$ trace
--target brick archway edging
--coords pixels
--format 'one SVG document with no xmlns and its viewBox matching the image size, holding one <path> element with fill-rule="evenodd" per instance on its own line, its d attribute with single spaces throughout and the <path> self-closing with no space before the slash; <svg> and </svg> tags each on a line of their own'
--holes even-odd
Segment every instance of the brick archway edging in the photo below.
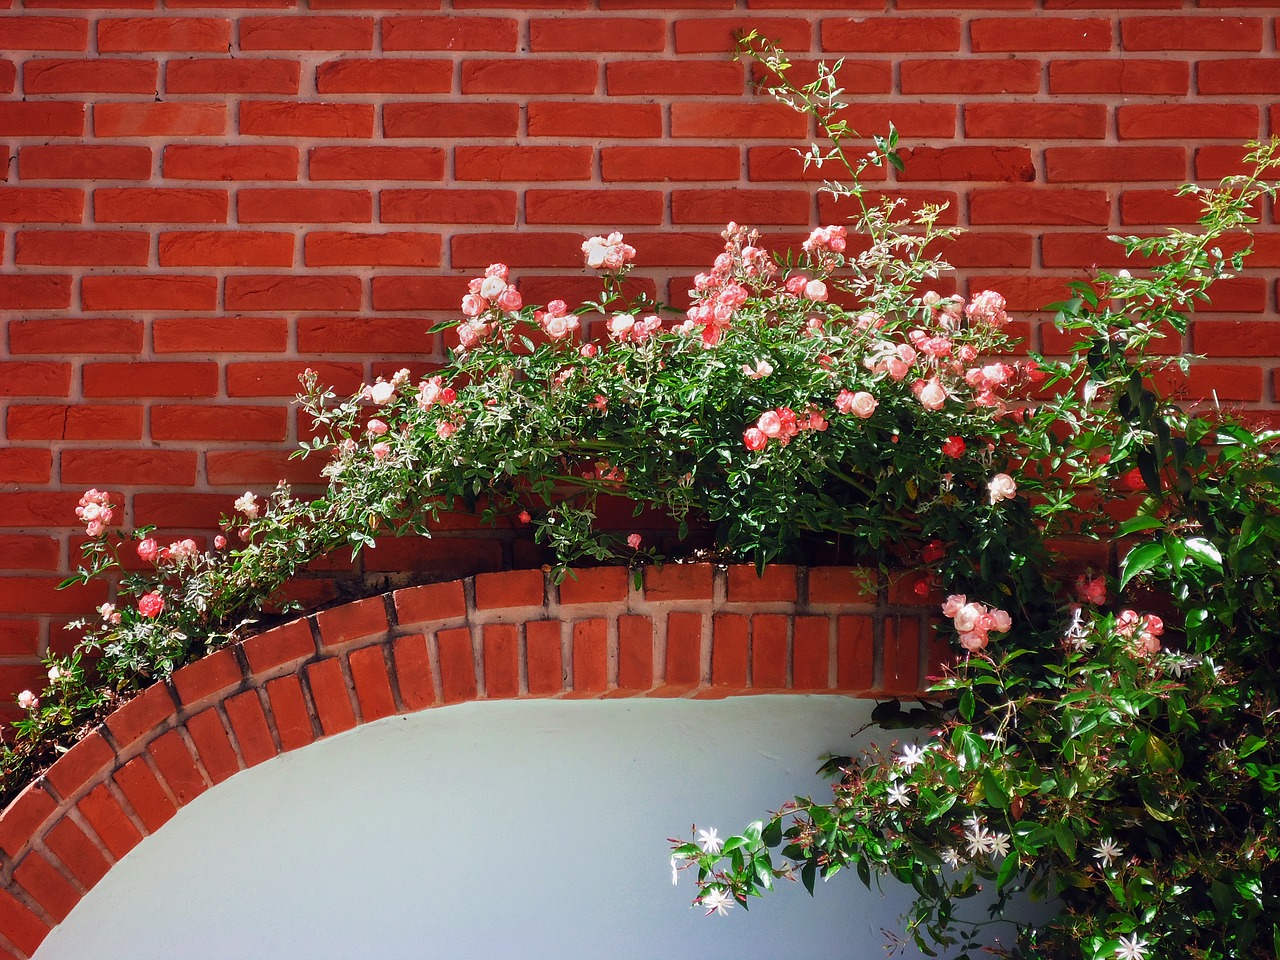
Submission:
<svg viewBox="0 0 1280 960">
<path fill-rule="evenodd" d="M 468 701 L 528 698 L 683 697 L 708 698 L 761 693 L 828 693 L 859 697 L 910 695 L 949 651 L 926 628 L 938 609 L 898 583 L 869 595 L 853 568 L 772 566 L 759 578 L 753 568 L 690 564 L 648 568 L 638 589 L 625 568 L 587 568 L 557 585 L 542 571 L 510 571 L 397 590 L 302 617 L 190 663 L 115 711 L 101 727 L 72 748 L 0 813 L 0 960 L 25 960 L 115 863 L 201 793 L 249 767 L 376 719 Z"/>
</svg>

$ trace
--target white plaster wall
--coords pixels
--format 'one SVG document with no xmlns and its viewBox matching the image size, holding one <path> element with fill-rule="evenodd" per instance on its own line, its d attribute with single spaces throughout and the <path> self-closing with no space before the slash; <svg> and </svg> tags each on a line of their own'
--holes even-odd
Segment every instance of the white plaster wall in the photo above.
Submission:
<svg viewBox="0 0 1280 960">
<path fill-rule="evenodd" d="M 866 721 L 872 704 L 835 697 L 765 696 L 718 701 L 642 700 L 471 703 L 377 722 L 245 771 L 199 798 L 117 865 L 43 944 L 35 960 L 304 960 L 444 958 L 448 960 L 688 958 L 762 960 L 884 956 L 882 927 L 895 929 L 908 901 L 899 887 L 886 897 L 867 891 L 851 872 L 839 875 L 810 898 L 798 883 L 724 919 L 689 908 L 694 889 L 689 876 L 671 886 L 666 837 L 688 836 L 691 823 L 731 832 L 800 791 L 828 798 L 827 785 L 812 774 L 823 752 L 850 750 L 849 734 Z"/>
</svg>

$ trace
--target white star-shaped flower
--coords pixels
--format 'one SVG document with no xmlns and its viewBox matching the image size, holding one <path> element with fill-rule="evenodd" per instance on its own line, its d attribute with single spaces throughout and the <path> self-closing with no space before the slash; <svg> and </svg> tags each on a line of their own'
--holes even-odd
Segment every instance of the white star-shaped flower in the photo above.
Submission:
<svg viewBox="0 0 1280 960">
<path fill-rule="evenodd" d="M 947 847 L 940 854 L 942 860 L 946 865 L 952 869 L 957 869 L 961 861 L 958 851 L 953 847 Z"/>
<path fill-rule="evenodd" d="M 723 842 L 718 836 L 717 830 L 714 827 L 709 830 L 700 830 L 698 840 L 704 852 L 714 854 L 719 852 L 723 846 Z"/>
<path fill-rule="evenodd" d="M 983 839 L 986 852 L 990 854 L 996 854 L 1002 857 L 1007 856 L 1010 850 L 1010 835 L 1003 833 L 993 832 L 987 834 Z"/>
<path fill-rule="evenodd" d="M 1114 861 L 1122 855 L 1124 848 L 1112 838 L 1108 837 L 1102 840 L 1094 849 L 1094 855 L 1100 862 L 1103 867 L 1110 867 Z"/>
<path fill-rule="evenodd" d="M 706 916 L 716 913 L 722 916 L 727 916 L 727 912 L 735 906 L 733 899 L 727 890 L 717 888 L 707 892 L 701 897 L 700 901 L 703 906 L 708 908 Z"/>
<path fill-rule="evenodd" d="M 909 773 L 919 764 L 924 761 L 925 755 L 925 749 L 915 744 L 908 744 L 904 746 L 903 751 L 897 762 Z"/>
<path fill-rule="evenodd" d="M 966 821 L 967 826 L 964 836 L 966 843 L 968 855 L 973 858 L 987 852 L 988 833 L 975 816 Z"/>
<path fill-rule="evenodd" d="M 1135 931 L 1130 937 L 1120 937 L 1115 953 L 1118 960 L 1144 960 L 1149 943 L 1140 939 Z"/>
<path fill-rule="evenodd" d="M 897 782 L 892 782 L 888 788 L 888 800 L 891 805 L 896 804 L 905 807 L 910 805 L 910 796 L 907 787 L 902 784 Z"/>
</svg>

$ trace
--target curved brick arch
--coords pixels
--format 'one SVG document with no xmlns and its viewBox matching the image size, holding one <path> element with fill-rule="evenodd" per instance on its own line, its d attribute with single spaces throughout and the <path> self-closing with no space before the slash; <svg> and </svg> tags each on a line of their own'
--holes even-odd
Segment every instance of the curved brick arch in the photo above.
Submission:
<svg viewBox="0 0 1280 960">
<path fill-rule="evenodd" d="M 925 642 L 928 611 L 915 596 L 899 588 L 866 595 L 852 569 L 772 567 L 759 579 L 751 567 L 716 568 L 702 563 L 648 570 L 639 589 L 621 567 L 584 570 L 557 586 L 542 571 L 513 571 L 403 589 L 323 611 L 282 625 L 191 664 L 122 707 L 25 790 L 0 816 L 0 960 L 26 959 L 114 864 L 186 804 L 240 771 L 321 739 L 388 716 L 474 700 L 567 697 L 718 697 L 758 693 L 833 693 L 860 697 L 911 694 L 945 649 Z"/>
</svg>

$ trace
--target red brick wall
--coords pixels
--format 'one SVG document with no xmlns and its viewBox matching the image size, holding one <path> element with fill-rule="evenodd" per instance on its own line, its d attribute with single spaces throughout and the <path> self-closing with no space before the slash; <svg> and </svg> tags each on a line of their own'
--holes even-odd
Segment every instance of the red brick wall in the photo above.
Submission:
<svg viewBox="0 0 1280 960">
<path fill-rule="evenodd" d="M 289 406 L 298 370 L 309 364 L 344 391 L 379 373 L 440 359 L 442 345 L 424 330 L 456 307 L 466 277 L 495 259 L 511 263 L 530 302 L 584 292 L 578 247 L 584 236 L 619 227 L 640 250 L 638 274 L 662 297 L 681 303 L 689 276 L 712 260 L 726 219 L 761 225 L 779 247 L 836 215 L 790 151 L 811 133 L 805 122 L 748 92 L 748 68 L 728 58 L 734 31 L 749 26 L 778 39 L 798 60 L 844 56 L 853 125 L 877 133 L 894 120 L 910 158 L 886 190 L 951 202 L 951 215 L 971 232 L 953 248 L 960 291 L 996 286 L 1018 311 L 1034 311 L 1095 263 L 1120 263 L 1105 235 L 1189 220 L 1194 210 L 1169 194 L 1183 180 L 1213 180 L 1236 169 L 1242 141 L 1280 128 L 1275 0 L 1137 0 L 1108 4 L 1086 0 L 546 0 L 407 0 L 381 8 L 355 0 L 252 0 L 136 0 L 97 9 L 91 0 L 0 0 L 0 147 L 7 175 L 0 187 L 0 430 L 0 693 L 37 682 L 34 657 L 63 638 L 57 622 L 103 599 L 91 591 L 58 594 L 53 588 L 75 557 L 74 501 L 91 484 L 117 492 L 127 522 L 203 535 L 237 493 L 311 475 L 285 457 L 305 430 Z M 1280 235 L 1267 208 L 1251 276 L 1223 286 L 1181 347 L 1209 355 L 1192 377 L 1192 391 L 1252 407 L 1273 407 L 1280 338 L 1275 331 Z M 453 573 L 533 561 L 507 540 L 463 527 L 452 544 L 380 548 L 373 572 L 418 567 Z M 1052 350 L 1053 336 L 1031 324 L 1032 343 Z"/>
</svg>

